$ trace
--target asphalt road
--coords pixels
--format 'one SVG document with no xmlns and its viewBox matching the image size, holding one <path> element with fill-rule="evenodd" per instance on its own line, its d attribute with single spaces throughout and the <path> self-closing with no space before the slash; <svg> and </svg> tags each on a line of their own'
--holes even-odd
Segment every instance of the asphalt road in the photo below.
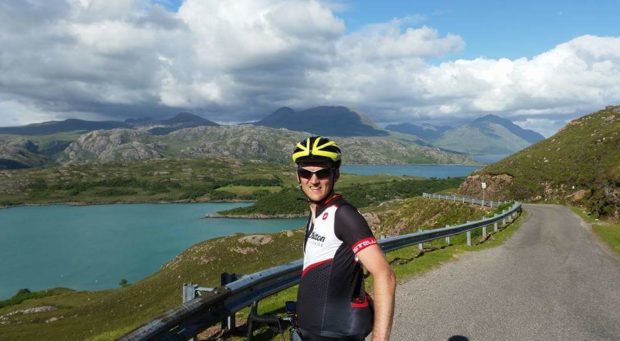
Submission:
<svg viewBox="0 0 620 341">
<path fill-rule="evenodd" d="M 392 340 L 620 340 L 620 260 L 608 250 L 601 246 L 585 223 L 566 207 L 553 205 L 523 205 L 528 214 L 523 224 L 505 244 L 496 248 L 466 254 L 459 259 L 398 286 Z"/>
</svg>

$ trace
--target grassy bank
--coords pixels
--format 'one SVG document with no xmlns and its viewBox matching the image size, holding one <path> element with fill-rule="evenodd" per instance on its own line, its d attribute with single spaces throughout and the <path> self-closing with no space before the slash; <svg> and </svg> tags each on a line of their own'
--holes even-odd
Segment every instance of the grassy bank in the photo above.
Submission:
<svg viewBox="0 0 620 341">
<path fill-rule="evenodd" d="M 167 310 L 180 304 L 180 290 L 183 283 L 198 283 L 203 286 L 218 286 L 220 272 L 250 273 L 296 259 L 300 258 L 303 232 L 299 230 L 279 233 L 253 239 L 238 235 L 198 243 L 182 253 L 163 266 L 158 272 L 138 282 L 117 289 L 93 292 L 80 292 L 61 290 L 45 297 L 26 299 L 20 303 L 15 301 L 0 308 L 0 336 L 12 340 L 30 340 L 45 335 L 45 339 L 107 340 L 116 338 Z M 394 231 L 397 224 L 396 215 L 420 212 L 414 217 L 407 217 L 407 227 L 433 228 L 479 218 L 489 212 L 461 204 L 417 198 L 392 201 L 365 209 L 364 214 L 374 214 L 377 231 Z M 442 241 L 427 244 L 424 254 L 419 254 L 417 248 L 408 248 L 390 253 L 388 257 L 400 279 L 420 272 L 453 258 L 460 253 L 479 248 L 464 246 L 464 237 L 453 237 L 452 241 L 453 247 L 443 248 Z M 295 287 L 260 303 L 262 311 L 281 308 L 285 299 L 295 299 Z M 28 308 L 48 306 L 54 310 L 28 314 Z M 496 241 L 500 243 L 503 232 L 487 239 L 482 245 L 490 245 Z M 434 209 L 440 205 L 445 217 L 439 219 Z M 480 241 L 479 232 L 474 234 L 474 241 Z M 239 316 L 242 323 L 244 317 L 243 311 Z"/>
<path fill-rule="evenodd" d="M 593 227 L 592 229 L 598 238 L 606 245 L 617 254 L 620 255 L 620 222 L 617 222 L 609 220 L 602 220 L 589 215 L 583 210 L 574 206 L 570 209 Z"/>
</svg>

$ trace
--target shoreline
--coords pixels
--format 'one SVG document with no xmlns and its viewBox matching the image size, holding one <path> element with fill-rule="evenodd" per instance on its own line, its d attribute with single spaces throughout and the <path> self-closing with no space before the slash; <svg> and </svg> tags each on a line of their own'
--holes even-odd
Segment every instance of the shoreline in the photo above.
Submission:
<svg viewBox="0 0 620 341">
<path fill-rule="evenodd" d="M 212 214 L 207 214 L 200 219 L 261 219 L 292 219 L 303 218 L 307 217 L 307 214 L 284 214 L 272 215 L 258 214 L 236 215 L 221 215 L 216 212 Z"/>
<path fill-rule="evenodd" d="M 191 200 L 187 199 L 185 200 L 163 201 L 121 201 L 99 202 L 74 202 L 70 201 L 66 202 L 40 203 L 24 203 L 12 205 L 0 205 L 0 209 L 5 209 L 21 207 L 27 207 L 50 206 L 56 205 L 75 206 L 86 206 L 109 205 L 121 205 L 128 204 L 126 205 L 137 204 L 189 204 L 212 203 L 253 203 L 256 201 L 246 200 L 212 200 L 214 201 L 206 200 Z"/>
</svg>

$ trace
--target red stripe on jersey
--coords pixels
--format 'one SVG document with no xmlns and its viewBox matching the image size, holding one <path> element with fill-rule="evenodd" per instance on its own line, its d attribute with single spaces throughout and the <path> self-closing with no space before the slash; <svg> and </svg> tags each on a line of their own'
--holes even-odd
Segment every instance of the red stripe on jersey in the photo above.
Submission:
<svg viewBox="0 0 620 341">
<path fill-rule="evenodd" d="M 351 301 L 351 307 L 356 308 L 363 308 L 368 306 L 369 304 L 368 298 L 366 297 L 367 298 L 363 301 L 359 299 L 355 299 L 352 303 Z"/>
<path fill-rule="evenodd" d="M 329 258 L 331 259 L 328 259 L 311 264 L 302 271 L 301 277 L 304 277 L 307 272 L 323 264 L 331 262 L 333 259 L 334 258 Z"/>
<path fill-rule="evenodd" d="M 373 237 L 369 237 L 364 239 L 363 239 L 355 243 L 352 248 L 353 253 L 356 254 L 367 247 L 377 244 L 377 240 Z"/>
</svg>

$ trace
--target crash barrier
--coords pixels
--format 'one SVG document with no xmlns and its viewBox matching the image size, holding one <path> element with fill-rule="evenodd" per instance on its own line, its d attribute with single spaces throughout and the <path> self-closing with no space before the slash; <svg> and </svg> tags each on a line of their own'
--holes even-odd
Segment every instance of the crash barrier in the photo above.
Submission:
<svg viewBox="0 0 620 341">
<path fill-rule="evenodd" d="M 234 314 L 238 311 L 257 301 L 295 285 L 299 283 L 302 267 L 302 259 L 243 276 L 231 282 L 220 287 L 203 290 L 196 285 L 189 284 L 184 286 L 183 297 L 186 302 L 123 336 L 120 340 L 187 340 L 209 327 L 223 321 L 228 320 L 228 326 L 234 325 Z M 449 237 L 462 233 L 467 233 L 467 243 L 471 246 L 471 231 L 482 227 L 482 236 L 486 237 L 486 227 L 493 224 L 495 232 L 499 229 L 498 225 L 505 226 L 515 219 L 521 210 L 521 202 L 514 202 L 511 207 L 492 217 L 457 225 L 430 230 L 424 230 L 404 235 L 382 238 L 378 242 L 384 252 L 388 252 L 417 244 L 421 250 L 423 243 L 442 238 L 446 238 L 446 243 L 450 243 Z M 487 201 L 458 196 L 431 194 L 424 193 L 422 197 L 465 202 L 486 206 L 496 207 L 507 202 Z"/>
<path fill-rule="evenodd" d="M 432 198 L 448 200 L 450 201 L 466 203 L 478 205 L 485 206 L 493 208 L 507 203 L 507 201 L 495 201 L 491 200 L 479 199 L 467 196 L 460 196 L 453 194 L 435 194 L 423 193 L 423 197 L 428 198 Z"/>
</svg>

